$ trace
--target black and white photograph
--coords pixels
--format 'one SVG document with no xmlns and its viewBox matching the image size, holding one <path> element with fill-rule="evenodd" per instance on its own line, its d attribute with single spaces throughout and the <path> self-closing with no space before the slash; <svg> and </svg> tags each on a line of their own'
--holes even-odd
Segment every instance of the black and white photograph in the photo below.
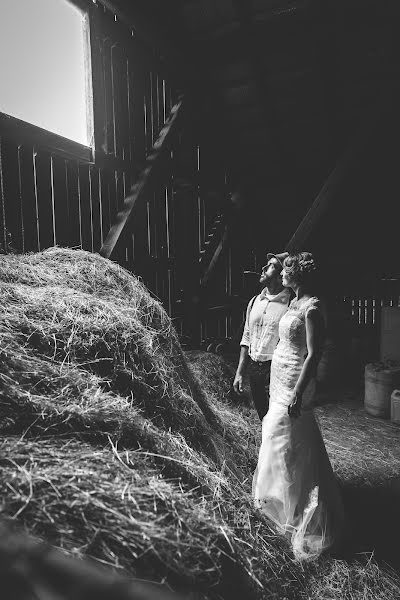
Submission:
<svg viewBox="0 0 400 600">
<path fill-rule="evenodd" d="M 400 3 L 396 0 L 0 0 L 0 600 L 400 600 L 400 587 L 400 51 Z"/>
</svg>

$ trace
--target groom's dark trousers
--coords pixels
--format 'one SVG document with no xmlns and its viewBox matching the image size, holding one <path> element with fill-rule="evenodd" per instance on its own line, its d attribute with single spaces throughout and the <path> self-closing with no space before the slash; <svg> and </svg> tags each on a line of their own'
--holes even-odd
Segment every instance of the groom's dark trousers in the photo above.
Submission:
<svg viewBox="0 0 400 600">
<path fill-rule="evenodd" d="M 254 404 L 261 421 L 268 411 L 269 405 L 269 388 L 271 364 L 271 360 L 260 362 L 262 361 L 255 361 L 249 358 L 249 363 L 247 369 L 247 374 L 249 378 L 250 387 Z"/>
</svg>

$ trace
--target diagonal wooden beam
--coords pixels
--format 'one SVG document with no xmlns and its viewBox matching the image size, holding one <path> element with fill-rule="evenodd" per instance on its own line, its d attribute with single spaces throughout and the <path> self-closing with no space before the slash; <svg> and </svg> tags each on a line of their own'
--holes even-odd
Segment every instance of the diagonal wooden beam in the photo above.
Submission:
<svg viewBox="0 0 400 600">
<path fill-rule="evenodd" d="M 213 255 L 207 268 L 199 284 L 203 287 L 207 284 L 210 276 L 214 269 L 219 258 L 226 246 L 228 240 L 229 232 L 229 225 L 226 225 L 223 230 L 219 244 L 215 250 Z"/>
<path fill-rule="evenodd" d="M 143 200 L 146 195 L 153 184 L 162 162 L 163 157 L 170 144 L 182 115 L 183 105 L 183 101 L 181 98 L 172 108 L 169 116 L 156 141 L 153 146 L 152 150 L 146 160 L 145 166 L 137 181 L 132 187 L 129 195 L 125 198 L 123 208 L 117 215 L 115 223 L 112 226 L 100 250 L 100 254 L 106 258 L 110 257 L 137 203 Z"/>
<path fill-rule="evenodd" d="M 298 251 L 303 250 L 314 230 L 318 226 L 331 205 L 338 199 L 340 191 L 347 177 L 355 166 L 361 160 L 363 155 L 367 150 L 368 142 L 379 123 L 383 106 L 379 109 L 374 105 L 367 113 L 358 131 L 350 142 L 344 153 L 328 177 L 314 201 L 284 249 L 289 252 Z M 385 104 L 386 110 L 390 109 L 391 101 L 386 100 Z"/>
<path fill-rule="evenodd" d="M 203 275 L 200 280 L 200 286 L 205 287 L 218 261 L 228 246 L 228 242 L 233 230 L 237 225 L 238 221 L 238 217 L 242 214 L 243 209 L 245 205 L 245 198 L 240 192 L 235 191 L 231 199 L 232 205 L 225 210 L 229 210 L 221 235 L 219 242 Z"/>
<path fill-rule="evenodd" d="M 312 233 L 319 224 L 329 208 L 338 196 L 340 190 L 347 175 L 350 171 L 362 148 L 362 144 L 359 139 L 359 143 L 349 147 L 329 176 L 306 214 L 289 241 L 286 245 L 285 250 L 289 252 L 298 251 L 302 250 L 309 239 Z"/>
</svg>

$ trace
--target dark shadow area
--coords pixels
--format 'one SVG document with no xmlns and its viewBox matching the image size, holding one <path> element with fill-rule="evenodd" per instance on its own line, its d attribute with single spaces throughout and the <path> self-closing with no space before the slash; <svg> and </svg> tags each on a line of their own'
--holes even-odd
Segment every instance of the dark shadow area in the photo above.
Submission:
<svg viewBox="0 0 400 600">
<path fill-rule="evenodd" d="M 348 555 L 353 555 L 357 553 L 373 553 L 377 563 L 386 563 L 396 570 L 400 572 L 400 554 L 398 550 L 400 535 L 400 521 L 399 517 L 400 497 L 400 477 L 389 480 L 387 483 L 375 487 L 369 486 L 344 485 L 342 489 L 347 520 L 347 538 L 344 543 L 343 554 Z"/>
</svg>

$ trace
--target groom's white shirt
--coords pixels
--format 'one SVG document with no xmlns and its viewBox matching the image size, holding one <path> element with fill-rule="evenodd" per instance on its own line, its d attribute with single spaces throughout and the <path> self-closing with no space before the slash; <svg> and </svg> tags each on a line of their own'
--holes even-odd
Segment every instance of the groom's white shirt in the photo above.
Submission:
<svg viewBox="0 0 400 600">
<path fill-rule="evenodd" d="M 284 288 L 281 292 L 275 295 L 270 295 L 264 289 L 255 299 L 253 303 L 250 301 L 247 308 L 245 324 L 242 339 L 240 345 L 249 347 L 249 355 L 252 360 L 262 362 L 273 359 L 271 358 L 279 339 L 279 333 L 278 329 L 280 319 L 287 310 L 290 299 L 290 289 Z"/>
</svg>

